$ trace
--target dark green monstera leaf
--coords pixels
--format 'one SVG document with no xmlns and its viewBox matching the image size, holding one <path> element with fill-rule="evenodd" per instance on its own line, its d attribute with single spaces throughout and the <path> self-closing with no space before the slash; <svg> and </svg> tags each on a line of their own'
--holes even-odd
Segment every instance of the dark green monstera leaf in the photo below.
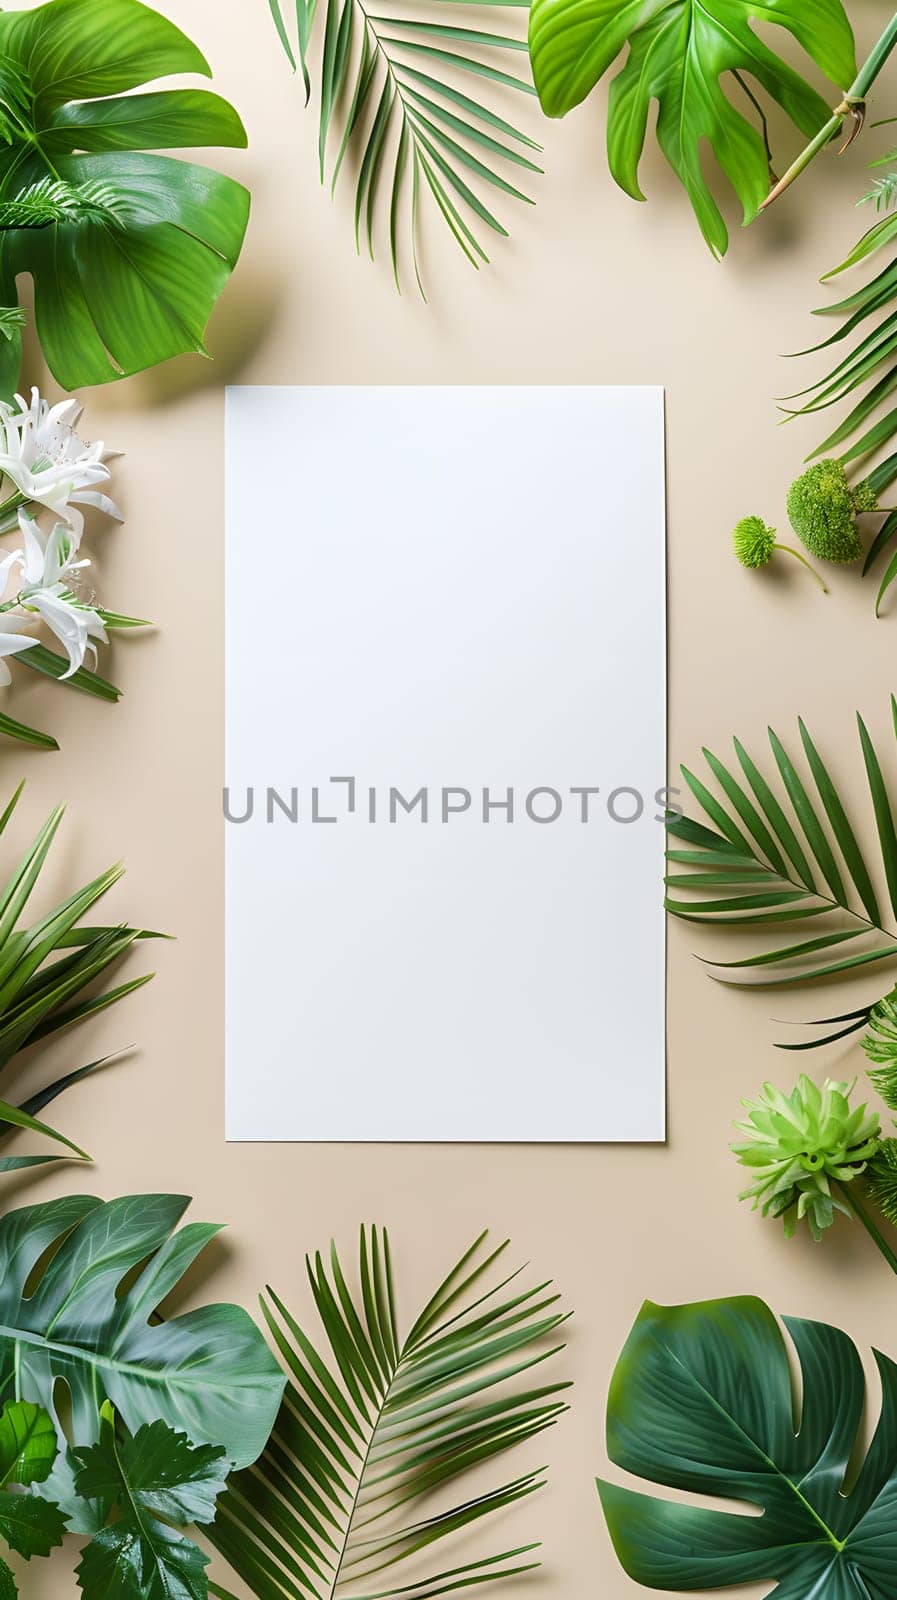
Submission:
<svg viewBox="0 0 897 1600">
<path fill-rule="evenodd" d="M 135 373 L 183 352 L 202 351 L 207 319 L 238 258 L 248 220 L 249 196 L 240 184 L 205 167 L 148 152 L 192 146 L 244 146 L 247 138 L 237 113 L 217 95 L 190 88 L 127 94 L 144 83 L 173 73 L 210 73 L 204 57 L 179 29 L 138 0 L 51 0 L 33 11 L 0 13 L 0 306 L 15 308 L 17 274 L 34 278 L 36 324 L 46 358 L 58 382 L 67 390 Z M 8 392 L 20 353 L 20 332 L 7 322 L 0 352 L 0 384 Z"/>
<path fill-rule="evenodd" d="M 770 188 L 770 158 L 757 100 L 758 90 L 779 104 L 806 138 L 816 134 L 831 112 L 820 94 L 762 40 L 753 24 L 776 24 L 788 31 L 832 82 L 844 91 L 856 73 L 852 30 L 840 0 L 681 0 L 533 0 L 530 16 L 530 44 L 534 79 L 545 112 L 560 117 L 582 102 L 625 49 L 627 58 L 611 84 L 607 136 L 609 162 L 615 179 L 633 198 L 644 199 L 637 176 L 653 101 L 658 102 L 657 140 L 687 192 L 705 237 L 717 255 L 727 250 L 727 228 L 701 168 L 701 151 L 705 140 L 741 200 L 746 220 L 753 216 Z"/>
<path fill-rule="evenodd" d="M 608 1401 L 607 1440 L 611 1460 L 639 1477 L 679 1490 L 737 1501 L 742 1509 L 732 1513 L 652 1497 L 604 1481 L 598 1487 L 616 1553 L 629 1575 L 648 1587 L 681 1592 L 768 1582 L 781 1600 L 893 1600 L 897 1567 L 897 1365 L 876 1352 L 883 1401 L 872 1441 L 858 1467 L 850 1469 L 863 1418 L 866 1385 L 858 1352 L 846 1334 L 825 1324 L 785 1318 L 800 1364 L 802 1402 L 795 1402 L 786 1343 L 770 1310 L 758 1299 L 742 1298 L 669 1308 L 645 1305 L 617 1364 Z"/>
</svg>

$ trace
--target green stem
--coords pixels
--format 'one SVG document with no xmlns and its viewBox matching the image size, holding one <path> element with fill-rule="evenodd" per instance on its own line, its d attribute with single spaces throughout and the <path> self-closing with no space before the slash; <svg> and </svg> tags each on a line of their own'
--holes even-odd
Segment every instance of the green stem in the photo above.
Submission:
<svg viewBox="0 0 897 1600">
<path fill-rule="evenodd" d="M 838 1185 L 850 1208 L 861 1223 L 893 1272 L 897 1275 L 897 1253 L 890 1247 L 870 1214 L 855 1193 L 856 1183 L 849 1187 L 843 1184 Z"/>
<path fill-rule="evenodd" d="M 812 161 L 818 153 L 834 139 L 841 129 L 847 116 L 853 115 L 855 119 L 861 119 L 867 94 L 875 81 L 897 43 L 897 11 L 890 21 L 838 106 L 827 121 L 775 185 L 759 208 L 761 212 L 767 209 L 795 180 Z"/>
<path fill-rule="evenodd" d="M 799 561 L 813 576 L 820 585 L 824 593 L 828 594 L 829 592 L 823 578 L 807 559 L 798 551 L 792 547 L 775 542 L 773 549 L 787 553 Z"/>
</svg>

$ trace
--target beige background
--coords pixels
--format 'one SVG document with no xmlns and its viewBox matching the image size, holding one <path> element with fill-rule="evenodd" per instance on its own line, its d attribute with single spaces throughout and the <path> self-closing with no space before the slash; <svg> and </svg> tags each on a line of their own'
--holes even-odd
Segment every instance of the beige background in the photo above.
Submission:
<svg viewBox="0 0 897 1600">
<path fill-rule="evenodd" d="M 681 925 L 670 928 L 669 1050 L 670 1136 L 668 1148 L 226 1146 L 223 1139 L 222 996 L 222 386 L 223 382 L 664 383 L 668 393 L 672 762 L 698 760 L 702 742 L 722 753 L 733 732 L 759 751 L 768 720 L 787 733 L 803 713 L 848 790 L 859 774 L 852 712 L 861 707 L 879 736 L 887 733 L 897 614 L 875 623 L 872 588 L 853 571 L 834 574 L 829 599 L 786 557 L 765 575 L 744 574 L 731 557 L 727 530 L 749 510 L 780 520 L 785 487 L 818 435 L 810 424 L 778 429 L 772 397 L 795 385 L 780 353 L 810 342 L 818 275 L 842 255 L 859 230 L 852 203 L 864 186 L 863 154 L 882 150 L 886 129 L 844 159 L 821 162 L 789 199 L 716 264 L 702 246 L 686 204 L 652 149 L 644 160 L 649 206 L 633 205 L 607 178 L 599 99 L 562 124 L 544 125 L 546 179 L 536 182 L 537 207 L 503 206 L 513 239 L 496 245 L 493 268 L 475 274 L 435 228 L 426 233 L 432 303 L 396 296 L 386 270 L 354 257 L 348 194 L 332 204 L 315 179 L 315 127 L 280 53 L 263 1 L 168 0 L 167 10 L 209 53 L 218 86 L 244 113 L 252 148 L 221 159 L 254 189 L 254 215 L 245 257 L 212 325 L 213 367 L 193 359 L 88 397 L 87 431 L 128 453 L 115 474 L 128 525 L 94 536 L 104 602 L 157 619 L 156 635 L 121 641 L 101 663 L 127 690 L 118 709 L 21 680 L 9 709 L 61 734 L 61 755 L 2 750 L 4 790 L 27 774 L 18 844 L 60 797 L 71 806 L 44 890 L 62 892 L 122 856 L 129 867 L 109 912 L 176 933 L 179 942 L 145 952 L 159 973 L 154 985 L 52 1053 L 66 1063 L 139 1041 L 131 1059 L 89 1082 L 56 1107 L 58 1123 L 96 1155 L 96 1167 L 6 1184 L 8 1202 L 89 1186 L 105 1196 L 151 1188 L 195 1195 L 194 1216 L 230 1223 L 194 1293 L 252 1303 L 267 1279 L 303 1308 L 302 1252 L 335 1236 L 349 1253 L 361 1218 L 391 1226 L 407 1311 L 481 1226 L 512 1235 L 516 1254 L 557 1279 L 574 1311 L 568 1365 L 576 1382 L 572 1415 L 526 1456 L 552 1462 L 551 1487 L 517 1516 L 513 1532 L 544 1537 L 546 1569 L 526 1593 L 621 1600 L 637 1592 L 614 1563 L 591 1483 L 603 1466 L 603 1401 L 612 1364 L 644 1296 L 671 1302 L 740 1292 L 764 1295 L 777 1309 L 842 1322 L 860 1343 L 894 1344 L 894 1285 L 857 1228 L 840 1227 L 822 1250 L 783 1238 L 736 1203 L 740 1175 L 726 1147 L 739 1099 L 770 1075 L 787 1083 L 797 1063 L 772 1051 L 775 1017 L 817 1015 L 820 997 L 744 995 L 711 984 L 691 952 L 719 950 L 719 939 Z M 76 1591 L 63 1557 L 28 1571 L 28 1600 L 62 1600 Z M 282 481 L 288 514 L 302 518 L 302 483 L 291 460 L 258 463 Z M 245 615 L 264 649 L 267 572 L 260 529 L 258 583 Z M 860 1072 L 857 1049 L 810 1058 L 816 1072 Z M 873 978 L 822 999 L 822 1014 L 877 991 Z M 875 38 L 885 7 L 855 6 L 863 46 Z M 44 381 L 36 356 L 26 380 Z"/>
</svg>

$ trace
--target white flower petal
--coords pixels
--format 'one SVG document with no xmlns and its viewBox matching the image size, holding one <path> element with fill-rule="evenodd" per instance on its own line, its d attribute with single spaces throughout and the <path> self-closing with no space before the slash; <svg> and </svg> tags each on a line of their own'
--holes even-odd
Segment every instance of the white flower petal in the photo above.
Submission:
<svg viewBox="0 0 897 1600">
<path fill-rule="evenodd" d="M 40 585 L 45 582 L 47 541 L 35 520 L 23 512 L 19 512 L 19 523 L 24 545 L 22 564 L 26 585 Z"/>
<path fill-rule="evenodd" d="M 115 501 L 103 493 L 93 490 L 84 490 L 73 493 L 70 498 L 72 503 L 91 505 L 98 509 L 105 515 L 120 523 L 124 522 L 124 516 Z"/>
<path fill-rule="evenodd" d="M 34 607 L 65 649 L 70 665 L 63 678 L 69 678 L 82 665 L 88 641 L 88 627 L 84 619 L 87 614 L 63 599 L 46 591 L 40 591 L 28 597 L 28 604 Z"/>
</svg>

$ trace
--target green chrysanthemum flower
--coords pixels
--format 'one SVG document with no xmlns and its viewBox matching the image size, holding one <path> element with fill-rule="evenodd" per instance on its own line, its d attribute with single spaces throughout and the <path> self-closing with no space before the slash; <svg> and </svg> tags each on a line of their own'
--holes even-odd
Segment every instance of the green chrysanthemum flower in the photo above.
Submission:
<svg viewBox="0 0 897 1600">
<path fill-rule="evenodd" d="M 740 1163 L 754 1172 L 754 1182 L 739 1198 L 753 1198 L 755 1210 L 783 1219 L 786 1237 L 792 1237 L 801 1219 L 806 1219 L 816 1241 L 833 1222 L 835 1209 L 850 1215 L 848 1207 L 832 1195 L 832 1181 L 844 1185 L 859 1176 L 880 1147 L 880 1118 L 864 1104 L 852 1110 L 850 1101 L 853 1085 L 826 1080 L 821 1089 L 804 1074 L 791 1094 L 787 1096 L 767 1082 L 757 1100 L 742 1102 L 750 1115 L 734 1125 L 744 1140 L 731 1146 Z"/>
<path fill-rule="evenodd" d="M 766 524 L 759 516 L 748 516 L 740 520 L 734 529 L 733 540 L 736 557 L 743 566 L 750 569 L 760 568 L 770 561 L 776 547 L 775 540 L 776 529 Z"/>
<path fill-rule="evenodd" d="M 800 552 L 776 541 L 776 528 L 766 524 L 759 516 L 753 515 L 741 519 L 733 531 L 733 547 L 738 560 L 746 569 L 758 569 L 768 564 L 776 550 L 790 554 L 810 571 L 827 593 L 826 586 L 820 576 Z"/>
<path fill-rule="evenodd" d="M 789 519 L 794 530 L 810 553 L 818 558 L 843 565 L 862 558 L 863 548 L 856 527 L 856 515 L 877 510 L 877 499 L 868 482 L 864 481 L 851 488 L 843 467 L 836 459 L 826 459 L 812 465 L 790 487 L 786 502 Z"/>
</svg>

